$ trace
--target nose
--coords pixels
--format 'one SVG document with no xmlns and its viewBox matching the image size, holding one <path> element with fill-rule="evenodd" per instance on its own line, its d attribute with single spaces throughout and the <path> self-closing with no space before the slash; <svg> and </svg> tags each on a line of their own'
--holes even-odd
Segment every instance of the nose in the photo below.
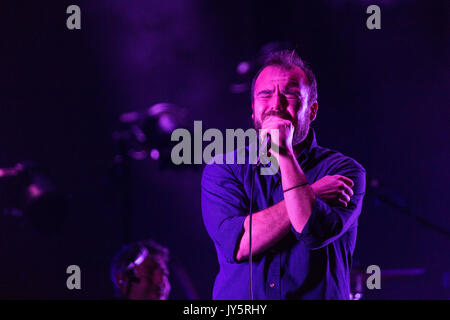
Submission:
<svg viewBox="0 0 450 320">
<path fill-rule="evenodd" d="M 270 102 L 270 106 L 271 110 L 285 110 L 286 107 L 288 103 L 286 97 L 282 94 L 278 88 L 277 88 Z"/>
</svg>

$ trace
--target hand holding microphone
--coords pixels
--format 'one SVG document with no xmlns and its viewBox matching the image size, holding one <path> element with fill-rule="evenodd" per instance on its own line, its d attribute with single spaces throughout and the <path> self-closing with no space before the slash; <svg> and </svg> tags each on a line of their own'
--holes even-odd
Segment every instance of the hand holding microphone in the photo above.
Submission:
<svg viewBox="0 0 450 320">
<path fill-rule="evenodd" d="M 260 131 L 260 137 L 263 142 L 261 146 L 264 147 L 263 151 L 268 149 L 268 145 L 270 144 L 270 148 L 267 154 L 270 158 L 270 153 L 280 154 L 293 153 L 293 137 L 295 129 L 291 121 L 287 119 L 287 116 L 285 116 L 279 112 L 272 111 L 265 116 L 262 124 L 262 128 Z"/>
</svg>

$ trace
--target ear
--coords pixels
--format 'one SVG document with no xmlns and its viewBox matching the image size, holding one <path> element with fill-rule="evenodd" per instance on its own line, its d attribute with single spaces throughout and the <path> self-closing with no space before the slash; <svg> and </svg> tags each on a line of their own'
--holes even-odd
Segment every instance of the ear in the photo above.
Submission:
<svg viewBox="0 0 450 320">
<path fill-rule="evenodd" d="M 127 288 L 127 283 L 128 279 L 127 278 L 124 274 L 120 273 L 115 276 L 115 280 L 118 287 L 118 292 L 120 292 L 121 296 L 125 297 Z"/>
<path fill-rule="evenodd" d="M 115 281 L 117 285 L 119 288 L 123 287 L 126 283 L 127 280 L 123 274 L 116 274 L 115 277 Z"/>
<path fill-rule="evenodd" d="M 316 118 L 318 110 L 318 104 L 317 99 L 310 107 L 310 121 L 312 122 Z"/>
</svg>

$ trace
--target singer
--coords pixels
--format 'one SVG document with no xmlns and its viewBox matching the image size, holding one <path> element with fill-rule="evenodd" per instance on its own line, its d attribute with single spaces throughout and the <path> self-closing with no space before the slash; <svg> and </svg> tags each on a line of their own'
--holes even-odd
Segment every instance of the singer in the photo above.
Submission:
<svg viewBox="0 0 450 320">
<path fill-rule="evenodd" d="M 315 132 L 310 125 L 317 115 L 318 109 L 316 80 L 312 71 L 294 51 L 273 52 L 252 81 L 252 118 L 256 129 L 279 129 L 278 155 L 279 171 L 274 175 L 260 175 L 254 164 L 210 164 L 205 167 L 202 178 L 202 213 L 205 226 L 216 247 L 220 270 L 216 278 L 213 291 L 213 299 L 250 299 L 249 252 L 249 212 L 252 205 L 252 293 L 254 299 L 350 299 L 350 271 L 357 232 L 357 226 L 365 191 L 365 170 L 357 161 L 336 151 L 322 147 L 317 144 Z"/>
</svg>

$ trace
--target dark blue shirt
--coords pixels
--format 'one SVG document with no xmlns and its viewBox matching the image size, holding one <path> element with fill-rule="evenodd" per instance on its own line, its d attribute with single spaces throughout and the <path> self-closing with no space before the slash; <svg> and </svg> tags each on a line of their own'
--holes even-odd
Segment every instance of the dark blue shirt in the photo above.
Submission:
<svg viewBox="0 0 450 320">
<path fill-rule="evenodd" d="M 365 170 L 358 162 L 336 151 L 318 146 L 312 127 L 306 139 L 306 147 L 297 159 L 310 184 L 328 175 L 341 175 L 350 178 L 354 183 L 354 194 L 346 207 L 332 206 L 316 197 L 311 216 L 301 233 L 296 232 L 294 228 L 279 242 L 265 252 L 253 256 L 253 293 L 255 299 L 348 299 L 350 292 L 350 271 L 357 233 L 357 220 L 361 210 L 365 189 Z M 204 224 L 216 248 L 220 269 L 215 281 L 213 292 L 213 299 L 250 299 L 249 288 L 249 260 L 238 262 L 236 256 L 242 234 L 244 221 L 249 212 L 251 185 L 253 174 L 254 184 L 252 211 L 257 212 L 284 200 L 280 173 L 273 175 L 261 175 L 252 164 L 210 164 L 205 167 L 202 178 L 202 209 Z"/>
</svg>

